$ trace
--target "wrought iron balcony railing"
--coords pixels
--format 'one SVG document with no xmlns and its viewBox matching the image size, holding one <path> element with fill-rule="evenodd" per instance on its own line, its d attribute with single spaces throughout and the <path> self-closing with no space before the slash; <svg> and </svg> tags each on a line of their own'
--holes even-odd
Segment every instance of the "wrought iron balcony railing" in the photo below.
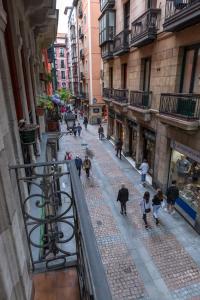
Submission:
<svg viewBox="0 0 200 300">
<path fill-rule="evenodd" d="M 114 44 L 113 55 L 121 55 L 129 51 L 129 30 L 124 30 L 118 34 L 114 37 Z"/>
<path fill-rule="evenodd" d="M 159 112 L 162 114 L 174 116 L 174 117 L 183 119 L 192 120 L 199 120 L 200 118 L 200 95 L 198 94 L 174 94 L 168 93 L 166 94 L 161 94 L 160 105 L 160 107 Z"/>
<path fill-rule="evenodd" d="M 178 31 L 195 24 L 200 23 L 200 1 L 198 0 L 167 0 L 166 2 L 165 17 L 165 21 L 163 25 L 164 30 L 166 31 L 173 32 Z"/>
<path fill-rule="evenodd" d="M 151 100 L 152 92 L 138 91 L 130 91 L 130 106 L 137 107 L 144 109 L 149 109 L 151 106 Z"/>
<path fill-rule="evenodd" d="M 160 19 L 161 10 L 159 9 L 154 9 L 150 8 L 146 12 L 133 22 L 132 21 L 131 38 L 131 46 L 138 47 L 140 47 L 149 43 L 150 43 L 156 39 L 157 35 L 157 30 L 159 29 Z"/>
<path fill-rule="evenodd" d="M 115 5 L 115 0 L 100 0 L 100 9 L 102 13 L 107 9 L 113 8 Z"/>
<path fill-rule="evenodd" d="M 81 28 L 79 28 L 79 39 L 81 39 L 81 41 L 84 37 L 84 35 Z"/>
<path fill-rule="evenodd" d="M 89 99 L 88 93 L 84 92 L 80 92 L 80 94 L 79 95 L 81 99 Z"/>
<path fill-rule="evenodd" d="M 102 59 L 107 60 L 112 58 L 113 56 L 113 42 L 108 42 L 101 47 L 101 53 Z"/>
<path fill-rule="evenodd" d="M 98 249 L 82 186 L 75 165 L 74 161 L 69 162 L 65 161 L 52 161 L 48 162 L 13 166 L 10 167 L 10 172 L 14 172 L 20 197 L 21 211 L 25 227 L 33 271 L 46 272 L 52 270 L 70 267 L 72 265 L 77 267 L 81 299 L 108 300 L 112 299 L 106 276 L 100 255 Z M 54 144 L 51 137 L 47 156 L 51 160 L 52 152 L 56 151 L 56 140 Z M 27 177 L 24 175 L 27 168 L 33 171 Z M 21 190 L 26 186 L 28 187 L 28 195 Z"/>
<path fill-rule="evenodd" d="M 112 98 L 113 93 L 113 89 L 107 88 L 103 88 L 103 97 L 106 98 L 110 98 L 108 99 Z"/>
<path fill-rule="evenodd" d="M 122 103 L 127 104 L 128 102 L 129 91 L 126 89 L 113 89 L 113 94 L 112 96 L 114 100 L 120 103 Z"/>
</svg>

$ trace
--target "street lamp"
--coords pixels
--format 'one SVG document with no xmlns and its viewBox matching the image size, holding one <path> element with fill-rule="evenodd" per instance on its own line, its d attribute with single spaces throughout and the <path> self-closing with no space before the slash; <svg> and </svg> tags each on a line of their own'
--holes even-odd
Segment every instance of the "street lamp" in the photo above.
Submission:
<svg viewBox="0 0 200 300">
<path fill-rule="evenodd" d="M 70 112 L 71 113 L 66 113 L 64 118 L 67 126 L 67 129 L 68 133 L 72 134 L 73 132 L 73 131 L 75 124 L 75 116 L 74 114 Z"/>
</svg>

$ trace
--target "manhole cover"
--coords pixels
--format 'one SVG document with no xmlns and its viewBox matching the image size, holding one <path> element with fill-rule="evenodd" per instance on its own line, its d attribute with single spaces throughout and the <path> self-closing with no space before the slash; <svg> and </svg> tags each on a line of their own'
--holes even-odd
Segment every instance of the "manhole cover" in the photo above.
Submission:
<svg viewBox="0 0 200 300">
<path fill-rule="evenodd" d="M 98 220 L 97 223 L 98 226 L 101 226 L 102 225 L 102 221 Z"/>
</svg>

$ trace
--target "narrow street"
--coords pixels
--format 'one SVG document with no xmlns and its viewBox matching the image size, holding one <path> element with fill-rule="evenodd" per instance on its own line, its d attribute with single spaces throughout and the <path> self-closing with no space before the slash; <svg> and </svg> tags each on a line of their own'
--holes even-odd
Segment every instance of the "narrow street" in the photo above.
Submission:
<svg viewBox="0 0 200 300">
<path fill-rule="evenodd" d="M 64 136 L 60 141 L 60 146 L 59 159 L 63 159 L 65 151 L 70 151 L 74 158 L 78 153 L 83 159 L 85 154 L 84 148 L 82 144 L 88 144 L 88 146 L 94 153 L 94 157 L 92 160 L 92 176 L 88 181 L 83 170 L 81 178 L 92 222 L 102 260 L 105 267 L 114 300 L 129 299 L 158 300 L 169 299 L 186 299 L 195 300 L 200 299 L 200 260 L 199 253 L 200 241 L 199 236 L 185 220 L 177 213 L 172 216 L 163 210 L 160 213 L 160 225 L 156 226 L 151 215 L 149 217 L 149 222 L 152 227 L 148 230 L 145 229 L 141 215 L 139 202 L 145 190 L 140 184 L 140 175 L 125 159 L 119 160 L 115 155 L 114 149 L 110 142 L 106 140 L 98 141 L 97 126 L 88 126 L 88 130 L 82 129 L 82 137 Z M 127 206 L 127 216 L 121 216 L 119 204 L 116 200 L 121 183 L 125 183 L 129 190 L 130 194 L 130 200 Z M 149 187 L 148 189 L 153 196 L 154 191 Z M 65 130 L 65 125 L 63 125 L 61 130 Z"/>
</svg>

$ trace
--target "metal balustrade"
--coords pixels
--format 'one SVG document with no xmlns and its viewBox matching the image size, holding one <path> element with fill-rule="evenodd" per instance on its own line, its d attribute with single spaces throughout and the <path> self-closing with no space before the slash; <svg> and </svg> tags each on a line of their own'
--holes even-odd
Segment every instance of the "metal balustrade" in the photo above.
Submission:
<svg viewBox="0 0 200 300">
<path fill-rule="evenodd" d="M 200 118 L 200 95 L 194 94 L 175 94 L 168 93 L 164 94 L 161 94 L 159 111 L 161 114 L 170 115 L 178 118 L 190 120 L 199 120 Z"/>
<path fill-rule="evenodd" d="M 130 91 L 130 106 L 137 107 L 144 109 L 149 109 L 151 106 L 151 100 L 152 92 L 138 91 Z"/>
<path fill-rule="evenodd" d="M 112 8 L 115 4 L 115 0 L 100 0 L 100 9 L 102 13 L 105 9 Z"/>
<path fill-rule="evenodd" d="M 129 50 L 129 30 L 124 30 L 122 31 L 114 37 L 114 45 L 113 54 L 116 55 L 122 54 L 128 52 Z"/>
<path fill-rule="evenodd" d="M 156 39 L 157 35 L 157 30 L 159 29 L 160 23 L 160 18 L 161 10 L 159 9 L 151 9 L 153 8 L 149 9 L 142 15 L 134 21 L 132 22 L 131 33 L 131 45 L 134 46 L 142 46 L 151 42 Z"/>
</svg>

